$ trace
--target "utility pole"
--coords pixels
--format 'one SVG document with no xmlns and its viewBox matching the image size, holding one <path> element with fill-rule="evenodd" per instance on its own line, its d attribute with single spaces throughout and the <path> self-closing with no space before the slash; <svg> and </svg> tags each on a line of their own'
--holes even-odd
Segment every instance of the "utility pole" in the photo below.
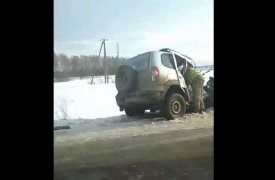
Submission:
<svg viewBox="0 0 275 180">
<path fill-rule="evenodd" d="M 108 65 L 106 57 L 106 48 L 105 41 L 109 40 L 104 38 L 101 40 L 104 46 L 104 59 L 105 65 L 104 63 L 105 69 L 104 67 L 105 73 L 105 83 L 109 83 L 108 70 Z"/>
<path fill-rule="evenodd" d="M 102 61 L 101 59 L 100 61 L 100 56 L 103 44 L 103 41 L 102 41 L 99 53 L 99 59 L 101 68 L 103 66 Z"/>
<path fill-rule="evenodd" d="M 108 66 L 106 58 L 106 50 L 105 41 L 108 39 L 103 38 L 105 39 L 100 40 L 102 41 L 99 53 L 99 57 L 100 65 L 102 68 L 105 67 L 104 71 L 105 69 L 104 77 L 105 75 L 105 83 L 106 83 L 110 82 L 107 80 L 109 79 L 108 76 L 108 69 L 107 65 Z M 101 59 L 100 61 L 100 56 L 102 48 L 103 46 L 104 48 L 104 62 L 103 64 Z M 91 84 L 93 84 L 93 80 L 95 75 L 96 75 L 97 70 L 97 66 L 96 64 L 93 76 L 91 82 Z"/>
<path fill-rule="evenodd" d="M 117 41 L 117 57 L 115 58 L 119 59 L 119 43 Z"/>
</svg>

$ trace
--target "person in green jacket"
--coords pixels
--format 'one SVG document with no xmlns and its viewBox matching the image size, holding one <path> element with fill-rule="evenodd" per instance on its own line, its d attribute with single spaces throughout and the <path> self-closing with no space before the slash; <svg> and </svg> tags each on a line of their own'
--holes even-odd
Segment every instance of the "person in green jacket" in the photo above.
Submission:
<svg viewBox="0 0 275 180">
<path fill-rule="evenodd" d="M 193 96 L 193 111 L 196 113 L 202 113 L 202 110 L 204 110 L 204 104 L 202 94 L 203 90 L 204 78 L 200 72 L 199 72 L 195 69 L 189 66 L 188 66 L 183 76 L 187 85 L 187 86 L 191 85 Z"/>
</svg>

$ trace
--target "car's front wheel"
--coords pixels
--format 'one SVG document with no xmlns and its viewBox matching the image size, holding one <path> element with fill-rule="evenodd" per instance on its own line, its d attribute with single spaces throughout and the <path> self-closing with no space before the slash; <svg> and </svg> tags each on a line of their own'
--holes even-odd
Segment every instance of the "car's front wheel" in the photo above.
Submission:
<svg viewBox="0 0 275 180">
<path fill-rule="evenodd" d="M 177 93 L 171 93 L 166 99 L 165 103 L 164 112 L 166 119 L 169 120 L 174 119 L 178 117 L 182 117 L 185 114 L 186 110 L 186 103 L 182 95 L 181 95 Z"/>
</svg>

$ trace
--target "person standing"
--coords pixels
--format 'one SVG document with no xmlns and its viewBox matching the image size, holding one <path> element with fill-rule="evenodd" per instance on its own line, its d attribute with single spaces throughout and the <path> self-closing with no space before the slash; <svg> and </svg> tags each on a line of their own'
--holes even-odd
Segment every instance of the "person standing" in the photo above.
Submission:
<svg viewBox="0 0 275 180">
<path fill-rule="evenodd" d="M 189 66 L 188 66 L 183 76 L 187 85 L 187 86 L 191 85 L 193 96 L 193 109 L 194 113 L 202 113 L 205 107 L 204 108 L 203 96 L 202 98 L 203 92 L 204 78 L 202 74 L 195 69 Z"/>
</svg>

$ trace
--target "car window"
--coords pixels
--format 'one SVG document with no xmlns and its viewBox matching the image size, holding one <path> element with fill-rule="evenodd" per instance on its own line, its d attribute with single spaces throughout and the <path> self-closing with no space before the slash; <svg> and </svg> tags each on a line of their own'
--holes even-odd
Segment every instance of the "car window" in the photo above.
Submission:
<svg viewBox="0 0 275 180">
<path fill-rule="evenodd" d="M 161 57 L 161 61 L 164 66 L 174 69 L 174 63 L 172 54 L 162 54 Z"/>
<path fill-rule="evenodd" d="M 148 68 L 148 64 L 150 56 L 150 53 L 146 53 L 139 55 L 130 59 L 128 59 L 130 60 L 126 62 L 126 64 L 134 66 L 137 70 L 143 70 Z"/>
<path fill-rule="evenodd" d="M 182 70 L 181 73 L 184 73 L 186 70 L 186 59 L 183 58 L 178 56 L 179 55 L 175 55 L 175 56 L 177 63 L 178 66 L 182 66 Z"/>
</svg>

